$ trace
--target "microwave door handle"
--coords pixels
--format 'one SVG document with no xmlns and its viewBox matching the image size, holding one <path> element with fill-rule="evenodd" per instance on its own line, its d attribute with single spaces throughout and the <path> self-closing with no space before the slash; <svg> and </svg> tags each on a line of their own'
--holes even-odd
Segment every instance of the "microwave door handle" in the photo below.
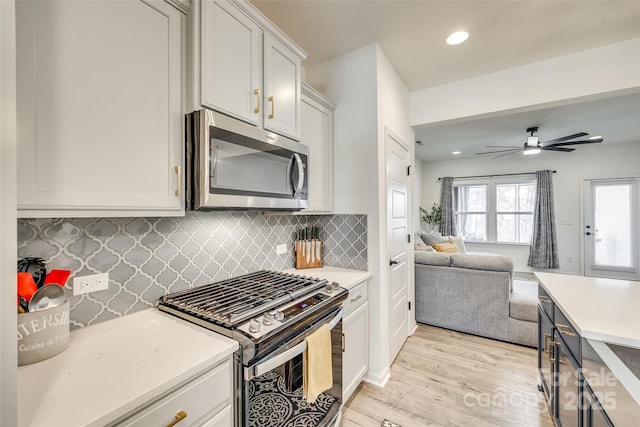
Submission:
<svg viewBox="0 0 640 427">
<path fill-rule="evenodd" d="M 298 198 L 302 190 L 304 183 L 304 166 L 301 158 L 298 153 L 294 153 L 293 156 L 297 165 L 298 169 L 298 178 L 297 185 L 294 191 L 293 198 Z"/>
<path fill-rule="evenodd" d="M 217 167 L 219 150 L 219 146 L 210 145 L 210 149 L 216 150 L 215 151 L 215 153 L 213 161 L 211 176 L 212 181 L 215 176 L 215 175 Z M 212 183 L 209 184 L 212 185 Z"/>
<path fill-rule="evenodd" d="M 307 348 L 306 340 L 303 341 L 291 348 L 261 363 L 244 368 L 245 372 L 244 380 L 248 381 L 274 369 L 284 363 L 303 353 Z M 343 317 L 343 310 L 341 309 L 329 323 L 329 329 L 333 329 Z"/>
</svg>

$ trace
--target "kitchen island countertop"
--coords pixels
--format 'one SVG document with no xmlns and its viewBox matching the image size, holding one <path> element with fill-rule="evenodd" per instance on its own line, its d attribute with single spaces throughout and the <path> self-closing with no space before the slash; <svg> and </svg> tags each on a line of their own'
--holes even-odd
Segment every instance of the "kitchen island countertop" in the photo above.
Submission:
<svg viewBox="0 0 640 427">
<path fill-rule="evenodd" d="M 298 269 L 292 268 L 284 271 L 286 273 L 297 274 L 299 275 L 324 279 L 330 282 L 337 282 L 342 287 L 349 290 L 368 279 L 373 275 L 366 271 L 355 270 L 336 267 L 322 267 L 320 268 Z"/>
<path fill-rule="evenodd" d="M 600 278 L 551 273 L 536 272 L 535 274 L 542 286 L 550 295 L 582 337 L 615 344 L 640 348 L 640 282 L 636 281 Z"/>
<path fill-rule="evenodd" d="M 63 352 L 47 360 L 18 368 L 18 426 L 104 426 L 136 410 L 141 406 L 176 388 L 202 372 L 228 357 L 238 348 L 238 342 L 154 309 L 149 309 L 70 332 L 70 346 Z"/>
</svg>

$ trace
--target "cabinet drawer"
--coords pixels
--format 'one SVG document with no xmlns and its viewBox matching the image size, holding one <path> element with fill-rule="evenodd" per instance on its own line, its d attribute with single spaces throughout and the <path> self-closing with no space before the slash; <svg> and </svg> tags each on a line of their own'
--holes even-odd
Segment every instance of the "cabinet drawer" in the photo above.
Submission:
<svg viewBox="0 0 640 427">
<path fill-rule="evenodd" d="M 164 426 L 172 422 L 180 411 L 186 413 L 184 420 L 178 423 L 180 427 L 200 425 L 208 418 L 214 416 L 216 411 L 231 402 L 232 369 L 231 361 L 227 360 L 212 370 L 202 375 L 170 394 L 118 424 L 119 427 L 141 427 Z"/>
<path fill-rule="evenodd" d="M 367 282 L 365 281 L 350 290 L 347 299 L 343 302 L 344 314 L 345 316 L 352 312 L 355 309 L 367 301 Z"/>
<path fill-rule="evenodd" d="M 581 360 L 580 345 L 580 336 L 575 329 L 557 306 L 554 306 L 554 325 L 557 330 L 557 334 L 562 338 L 575 358 L 577 360 Z"/>
<path fill-rule="evenodd" d="M 538 286 L 538 299 L 541 305 L 548 316 L 553 322 L 554 316 L 554 306 L 553 302 L 548 294 L 540 284 Z"/>
</svg>

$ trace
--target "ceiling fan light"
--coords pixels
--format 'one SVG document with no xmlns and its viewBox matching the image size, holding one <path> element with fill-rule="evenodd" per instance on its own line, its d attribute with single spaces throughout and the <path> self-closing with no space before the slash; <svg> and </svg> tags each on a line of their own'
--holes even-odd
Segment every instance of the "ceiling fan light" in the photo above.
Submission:
<svg viewBox="0 0 640 427">
<path fill-rule="evenodd" d="M 446 42 L 449 45 L 457 45 L 462 43 L 466 41 L 469 37 L 469 33 L 465 31 L 458 31 L 451 34 L 447 37 Z"/>
<path fill-rule="evenodd" d="M 593 136 L 588 138 L 590 140 L 602 139 L 601 138 L 603 137 L 601 136 Z"/>
<path fill-rule="evenodd" d="M 541 149 L 539 148 L 532 148 L 526 147 L 524 151 L 523 152 L 524 155 L 532 155 L 537 154 L 541 152 Z"/>
<path fill-rule="evenodd" d="M 538 145 L 539 139 L 537 136 L 529 136 L 527 139 L 527 146 L 530 147 L 535 147 Z"/>
</svg>

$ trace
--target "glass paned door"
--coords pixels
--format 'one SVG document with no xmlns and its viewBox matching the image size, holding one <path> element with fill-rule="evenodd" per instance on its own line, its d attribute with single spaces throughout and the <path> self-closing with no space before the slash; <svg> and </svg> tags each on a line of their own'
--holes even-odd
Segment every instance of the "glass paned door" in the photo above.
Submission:
<svg viewBox="0 0 640 427">
<path fill-rule="evenodd" d="M 639 233 L 638 204 L 639 178 L 625 179 L 597 180 L 586 181 L 585 190 L 585 223 L 584 227 L 585 263 L 585 276 L 606 277 L 636 280 L 640 278 L 639 269 L 639 254 L 638 247 Z"/>
</svg>

